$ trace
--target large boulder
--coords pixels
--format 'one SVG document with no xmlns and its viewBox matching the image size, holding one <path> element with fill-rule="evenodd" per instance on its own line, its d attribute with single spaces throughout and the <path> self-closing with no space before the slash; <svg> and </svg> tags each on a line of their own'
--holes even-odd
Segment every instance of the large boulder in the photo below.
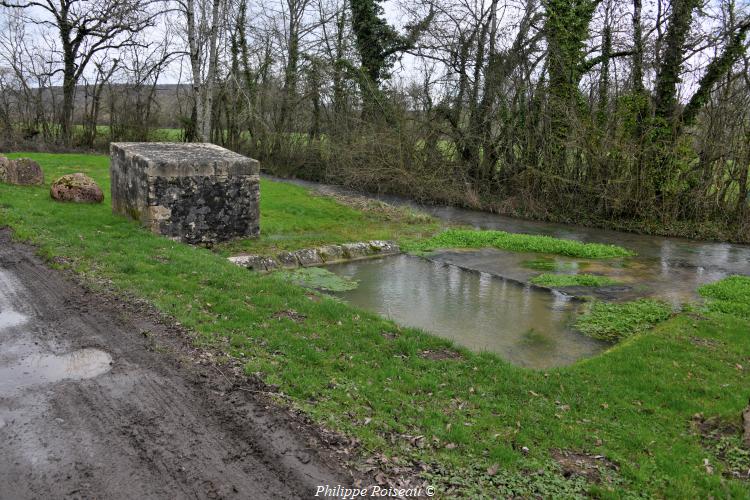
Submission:
<svg viewBox="0 0 750 500">
<path fill-rule="evenodd" d="M 22 185 L 40 185 L 44 184 L 44 174 L 39 164 L 34 160 L 27 158 L 21 158 L 14 160 L 10 160 L 4 157 L 0 157 L 0 182 L 4 182 L 9 184 Z"/>
<path fill-rule="evenodd" d="M 52 198 L 58 201 L 66 201 L 80 203 L 101 203 L 104 198 L 103 192 L 93 179 L 82 173 L 73 173 L 61 177 L 52 183 L 50 193 Z"/>
</svg>

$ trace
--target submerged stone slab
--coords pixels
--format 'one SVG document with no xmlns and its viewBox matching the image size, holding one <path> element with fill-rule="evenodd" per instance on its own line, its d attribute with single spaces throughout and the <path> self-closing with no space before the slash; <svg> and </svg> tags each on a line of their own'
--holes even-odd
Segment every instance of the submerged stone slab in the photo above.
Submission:
<svg viewBox="0 0 750 500">
<path fill-rule="evenodd" d="M 257 236 L 259 232 L 259 162 L 212 144 L 200 143 L 183 144 L 175 143 L 111 143 L 111 189 L 113 212 L 129 216 L 140 221 L 154 232 L 189 243 L 212 243 L 239 237 Z"/>
</svg>

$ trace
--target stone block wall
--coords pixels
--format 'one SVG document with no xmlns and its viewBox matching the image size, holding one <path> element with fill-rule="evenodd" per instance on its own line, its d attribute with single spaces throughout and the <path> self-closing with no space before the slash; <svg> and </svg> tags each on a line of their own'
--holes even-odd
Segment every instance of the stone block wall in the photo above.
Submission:
<svg viewBox="0 0 750 500">
<path fill-rule="evenodd" d="M 259 165 L 257 161 L 211 144 L 195 143 L 189 144 L 167 143 L 111 143 L 111 191 L 113 212 L 129 216 L 140 221 L 154 232 L 189 243 L 209 244 L 234 238 L 259 235 L 260 210 Z"/>
<path fill-rule="evenodd" d="M 274 256 L 250 255 L 241 255 L 229 257 L 230 262 L 254 271 L 267 272 L 279 269 L 292 269 L 300 267 L 313 267 L 369 258 L 383 257 L 400 253 L 400 249 L 397 243 L 390 241 L 373 240 L 368 242 L 350 243 L 339 245 L 328 245 L 323 247 L 303 249 L 291 252 L 282 252 Z"/>
</svg>

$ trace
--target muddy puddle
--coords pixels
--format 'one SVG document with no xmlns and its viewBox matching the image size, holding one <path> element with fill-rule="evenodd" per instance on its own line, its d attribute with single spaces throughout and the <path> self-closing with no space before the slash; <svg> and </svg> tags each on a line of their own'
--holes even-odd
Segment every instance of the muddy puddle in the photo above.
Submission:
<svg viewBox="0 0 750 500">
<path fill-rule="evenodd" d="M 96 377 L 110 370 L 113 360 L 107 352 L 93 348 L 85 348 L 57 354 L 47 351 L 60 349 L 60 347 L 44 346 L 39 342 L 33 341 L 30 332 L 36 328 L 27 315 L 15 309 L 24 307 L 28 302 L 23 286 L 13 274 L 0 268 L 0 399 L 19 392 L 28 387 L 51 384 L 65 380 L 79 380 Z"/>
<path fill-rule="evenodd" d="M 26 316 L 22 314 L 12 310 L 4 310 L 0 309 L 0 329 L 9 328 L 21 325 L 26 322 Z"/>
<path fill-rule="evenodd" d="M 561 293 L 546 291 L 500 279 L 487 273 L 465 271 L 455 266 L 405 255 L 380 259 L 357 261 L 327 267 L 330 271 L 360 283 L 355 290 L 334 293 L 340 298 L 354 305 L 379 314 L 403 325 L 416 327 L 451 340 L 472 350 L 493 352 L 515 364 L 533 368 L 545 368 L 569 364 L 579 359 L 594 355 L 607 348 L 608 344 L 585 337 L 572 329 L 570 324 L 580 303 Z"/>
<path fill-rule="evenodd" d="M 7 395 L 28 387 L 49 384 L 66 380 L 79 380 L 96 377 L 107 372 L 111 369 L 112 359 L 108 353 L 98 349 L 88 348 L 59 355 L 51 354 L 35 354 L 22 358 L 14 363 L 0 367 L 0 395 Z"/>
</svg>

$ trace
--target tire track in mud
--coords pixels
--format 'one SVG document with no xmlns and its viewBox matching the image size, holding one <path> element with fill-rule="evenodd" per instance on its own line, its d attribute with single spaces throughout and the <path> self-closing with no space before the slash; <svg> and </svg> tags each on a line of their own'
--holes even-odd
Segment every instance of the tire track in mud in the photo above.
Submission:
<svg viewBox="0 0 750 500">
<path fill-rule="evenodd" d="M 25 316 L 25 323 L 0 328 L 0 367 L 23 360 L 30 352 L 58 355 L 86 348 L 102 349 L 114 359 L 109 372 L 90 378 L 43 383 L 0 395 L 0 498 L 309 498 L 319 484 L 353 484 L 354 477 L 341 464 L 328 436 L 303 420 L 242 386 L 251 383 L 236 377 L 228 378 L 216 368 L 193 363 L 184 332 L 159 320 L 152 311 L 123 303 L 107 294 L 91 293 L 58 271 L 48 269 L 34 254 L 33 248 L 12 242 L 9 231 L 0 229 L 0 312 L 12 310 Z M 154 342 L 167 348 L 154 352 Z"/>
</svg>

